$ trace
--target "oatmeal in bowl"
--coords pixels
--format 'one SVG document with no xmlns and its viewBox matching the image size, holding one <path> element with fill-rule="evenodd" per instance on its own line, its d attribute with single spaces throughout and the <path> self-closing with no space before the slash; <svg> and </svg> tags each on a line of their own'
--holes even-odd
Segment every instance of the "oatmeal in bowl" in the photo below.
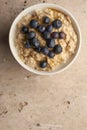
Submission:
<svg viewBox="0 0 87 130">
<path fill-rule="evenodd" d="M 21 13 L 16 19 L 13 24 L 11 28 L 9 37 L 10 47 L 13 54 L 17 61 L 25 68 L 30 71 L 38 74 L 47 75 L 54 74 L 63 70 L 73 62 L 77 55 L 80 48 L 81 36 L 80 31 L 78 25 L 76 21 L 71 14 L 61 7 L 54 4 L 39 4 L 28 8 Z"/>
</svg>

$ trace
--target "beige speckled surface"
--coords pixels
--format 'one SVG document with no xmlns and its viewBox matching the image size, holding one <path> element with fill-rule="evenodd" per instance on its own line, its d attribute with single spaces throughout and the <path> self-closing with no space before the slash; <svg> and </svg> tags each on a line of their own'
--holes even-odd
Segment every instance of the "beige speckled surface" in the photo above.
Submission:
<svg viewBox="0 0 87 130">
<path fill-rule="evenodd" d="M 59 74 L 53 76 L 47 77 L 49 76 L 40 76 L 30 73 L 25 70 L 16 62 L 11 53 L 9 49 L 8 42 L 8 32 L 12 22 L 17 15 L 22 9 L 34 4 L 42 2 L 43 1 L 35 0 L 27 0 L 27 3 L 22 0 L 14 0 L 16 1 L 8 0 L 1 0 L 0 3 L 0 130 L 56 130 L 87 130 L 87 35 L 87 0 L 72 0 L 74 1 L 66 0 L 54 0 L 54 3 L 61 5 L 71 11 L 78 21 L 81 28 L 82 34 L 83 39 L 82 46 L 80 53 L 77 59 L 73 65 L 70 68 L 63 72 Z M 48 0 L 47 2 L 52 2 L 52 0 Z"/>
</svg>

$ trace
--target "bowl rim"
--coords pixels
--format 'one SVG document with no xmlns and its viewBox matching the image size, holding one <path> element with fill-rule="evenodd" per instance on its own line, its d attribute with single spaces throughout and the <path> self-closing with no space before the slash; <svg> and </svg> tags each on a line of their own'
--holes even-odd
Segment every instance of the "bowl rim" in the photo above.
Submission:
<svg viewBox="0 0 87 130">
<path fill-rule="evenodd" d="M 78 23 L 76 19 L 72 14 L 72 13 L 63 7 L 62 6 L 50 3 L 39 3 L 41 4 L 36 4 L 29 7 L 24 10 L 18 14 L 16 18 L 14 20 L 10 28 L 9 35 L 9 44 L 11 52 L 16 61 L 25 69 L 36 74 L 43 75 L 52 75 L 62 72 L 72 65 L 76 59 L 80 51 L 81 47 L 82 40 L 81 31 Z M 61 70 L 51 71 L 53 72 L 42 71 L 36 70 L 30 67 L 30 69 L 26 64 L 25 66 L 23 62 L 18 60 L 18 59 L 15 55 L 15 54 L 12 49 L 11 43 L 11 39 L 12 31 L 13 26 L 15 26 L 15 22 L 20 16 L 21 15 L 23 14 L 28 10 L 32 8 L 33 8 L 34 11 L 35 7 L 40 6 L 46 6 L 44 5 L 49 6 L 53 7 L 52 6 L 55 8 L 59 8 L 58 9 L 63 11 L 64 12 L 66 13 L 64 14 L 68 14 L 73 20 L 75 24 L 75 25 L 77 28 L 79 35 L 78 33 L 79 37 L 79 44 L 78 49 L 74 57 L 70 62 L 70 63 L 65 66 L 66 67 L 59 69 Z M 27 14 L 26 12 L 25 16 Z M 21 19 L 23 17 L 22 15 Z"/>
</svg>

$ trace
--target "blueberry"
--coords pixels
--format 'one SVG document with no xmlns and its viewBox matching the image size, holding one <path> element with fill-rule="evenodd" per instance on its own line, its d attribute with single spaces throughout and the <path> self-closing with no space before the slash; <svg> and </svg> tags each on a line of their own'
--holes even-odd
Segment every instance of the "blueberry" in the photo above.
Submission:
<svg viewBox="0 0 87 130">
<path fill-rule="evenodd" d="M 31 40 L 31 45 L 36 48 L 38 48 L 40 45 L 39 41 L 37 40 L 39 39 L 34 38 L 32 39 Z"/>
<path fill-rule="evenodd" d="M 61 45 L 57 45 L 54 47 L 54 51 L 56 54 L 60 54 L 62 51 L 62 46 Z"/>
<path fill-rule="evenodd" d="M 55 45 L 55 40 L 50 38 L 51 39 L 47 39 L 46 44 L 47 42 L 47 46 L 50 48 L 53 48 Z"/>
<path fill-rule="evenodd" d="M 28 27 L 27 26 L 23 26 L 21 29 L 22 33 L 27 34 L 28 32 Z"/>
<path fill-rule="evenodd" d="M 37 34 L 33 31 L 30 31 L 28 34 L 28 39 L 31 39 L 35 37 L 36 35 Z"/>
<path fill-rule="evenodd" d="M 31 48 L 31 45 L 29 40 L 25 41 L 24 45 L 26 49 L 27 48 Z"/>
<path fill-rule="evenodd" d="M 50 23 L 50 18 L 48 16 L 44 16 L 43 18 L 43 22 L 46 24 Z"/>
<path fill-rule="evenodd" d="M 29 25 L 31 26 L 29 27 L 36 28 L 37 28 L 39 24 L 37 20 L 33 19 L 34 20 L 31 20 Z"/>
<path fill-rule="evenodd" d="M 46 28 L 46 29 L 48 32 L 52 32 L 53 28 L 52 25 L 48 25 Z"/>
<path fill-rule="evenodd" d="M 42 33 L 43 32 L 44 32 L 46 28 L 45 27 L 44 25 L 39 25 L 38 27 L 38 31 Z"/>
<path fill-rule="evenodd" d="M 52 32 L 51 35 L 52 38 L 57 39 L 59 38 L 59 33 L 57 32 Z"/>
<path fill-rule="evenodd" d="M 35 48 L 35 51 L 39 53 L 41 52 L 41 47 L 40 46 L 37 48 Z"/>
<path fill-rule="evenodd" d="M 49 51 L 47 47 L 42 47 L 41 50 L 42 53 L 46 55 L 48 55 Z"/>
<path fill-rule="evenodd" d="M 60 39 L 64 39 L 66 36 L 66 34 L 62 31 L 60 32 L 59 33 L 59 37 Z"/>
<path fill-rule="evenodd" d="M 50 51 L 49 51 L 48 55 L 51 59 L 52 58 L 55 56 L 54 52 Z"/>
<path fill-rule="evenodd" d="M 52 23 L 53 27 L 56 28 L 60 28 L 62 25 L 62 21 L 58 19 L 56 21 L 55 19 Z"/>
<path fill-rule="evenodd" d="M 46 31 L 44 32 L 43 33 L 43 38 L 45 39 L 49 39 L 50 37 L 50 33 Z"/>
<path fill-rule="evenodd" d="M 40 67 L 43 68 L 47 67 L 47 61 L 41 61 L 40 63 Z"/>
</svg>

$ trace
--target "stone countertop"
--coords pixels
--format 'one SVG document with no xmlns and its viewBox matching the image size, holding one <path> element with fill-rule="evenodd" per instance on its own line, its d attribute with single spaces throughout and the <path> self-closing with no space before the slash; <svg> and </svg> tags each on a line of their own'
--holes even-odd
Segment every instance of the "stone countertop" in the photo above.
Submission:
<svg viewBox="0 0 87 130">
<path fill-rule="evenodd" d="M 52 2 L 52 0 L 16 0 L 0 0 L 0 130 L 87 130 L 87 49 L 87 12 L 87 0 L 72 0 L 74 1 L 66 0 L 54 0 L 54 4 L 55 3 L 64 7 L 67 9 L 75 16 L 79 23 L 81 29 L 83 41 L 80 53 L 77 59 L 71 67 L 70 67 L 65 71 L 59 74 L 57 74 L 53 76 L 40 76 L 30 73 L 25 70 L 16 62 L 11 53 L 9 48 L 8 41 L 8 35 L 11 24 L 15 17 L 24 9 L 34 4 L 48 2 Z"/>
</svg>

